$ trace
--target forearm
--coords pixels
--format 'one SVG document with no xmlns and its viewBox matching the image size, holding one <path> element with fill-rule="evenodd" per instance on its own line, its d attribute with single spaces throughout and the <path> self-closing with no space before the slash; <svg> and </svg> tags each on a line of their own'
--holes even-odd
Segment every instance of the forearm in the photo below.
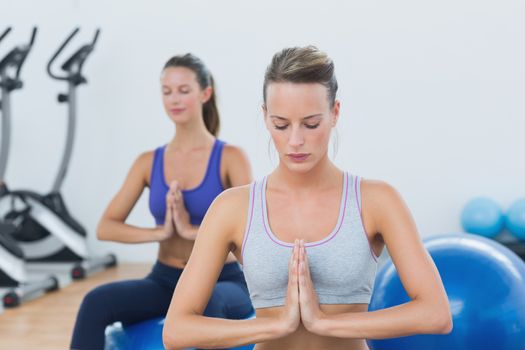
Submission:
<svg viewBox="0 0 525 350">
<path fill-rule="evenodd" d="M 163 232 L 162 228 L 142 228 L 130 225 L 119 221 L 107 219 L 103 219 L 99 224 L 97 231 L 97 237 L 99 240 L 112 241 L 124 243 L 139 243 L 154 242 L 162 240 L 163 236 Z"/>
<path fill-rule="evenodd" d="M 370 312 L 348 313 L 333 315 L 325 315 L 322 319 L 317 321 L 312 327 L 313 332 L 321 335 L 334 337 L 349 338 L 379 339 L 406 336 L 416 334 L 442 334 L 450 332 L 452 326 L 449 311 L 430 306 L 418 300 L 413 300 L 404 304 L 377 311 Z"/>
<path fill-rule="evenodd" d="M 279 338 L 286 334 L 285 328 L 280 325 L 277 319 L 269 318 L 257 318 L 246 320 L 232 320 L 207 317 L 199 315 L 193 315 L 177 318 L 166 318 L 163 333 L 164 346 L 169 350 L 184 349 L 190 347 L 194 347 L 207 349 L 228 348 L 248 344 L 263 342 Z"/>
</svg>

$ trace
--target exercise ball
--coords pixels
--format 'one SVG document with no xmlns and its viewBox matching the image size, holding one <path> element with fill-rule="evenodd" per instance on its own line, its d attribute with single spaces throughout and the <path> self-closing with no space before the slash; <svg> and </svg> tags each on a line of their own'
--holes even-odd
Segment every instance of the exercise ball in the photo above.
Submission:
<svg viewBox="0 0 525 350">
<path fill-rule="evenodd" d="M 162 331 L 164 323 L 164 318 L 157 318 L 133 324 L 124 326 L 119 323 L 106 328 L 106 339 L 105 350 L 144 350 L 148 349 L 155 350 L 163 350 Z"/>
<path fill-rule="evenodd" d="M 449 300 L 451 313 L 453 318 L 453 331 L 446 335 L 420 335 L 380 340 L 372 340 L 368 343 L 373 350 L 409 350 L 415 349 L 434 350 L 510 350 L 525 349 L 525 263 L 511 251 L 495 241 L 479 236 L 464 233 L 439 236 L 425 240 L 424 244 L 432 257 L 441 276 Z M 373 311 L 402 304 L 410 300 L 403 287 L 392 261 L 388 261 L 378 273 L 369 310 Z"/>
<path fill-rule="evenodd" d="M 106 328 L 106 338 L 105 350 L 164 350 L 162 338 L 162 331 L 164 323 L 164 318 L 156 318 L 134 324 L 123 326 L 119 322 Z M 230 349 L 243 350 L 252 350 L 254 346 L 251 344 L 232 348 Z M 253 314 L 246 318 L 252 318 L 256 316 Z M 189 350 L 196 350 L 194 349 L 186 349 Z"/>
<path fill-rule="evenodd" d="M 507 212 L 506 219 L 506 226 L 510 233 L 511 233 L 517 238 L 521 240 L 525 240 L 525 198 L 521 198 L 513 203 Z"/>
<path fill-rule="evenodd" d="M 461 223 L 463 228 L 466 232 L 491 238 L 494 237 L 503 230 L 504 224 L 504 216 L 501 208 L 496 202 L 489 198 L 481 197 L 470 200 L 464 207 L 461 214 Z"/>
</svg>

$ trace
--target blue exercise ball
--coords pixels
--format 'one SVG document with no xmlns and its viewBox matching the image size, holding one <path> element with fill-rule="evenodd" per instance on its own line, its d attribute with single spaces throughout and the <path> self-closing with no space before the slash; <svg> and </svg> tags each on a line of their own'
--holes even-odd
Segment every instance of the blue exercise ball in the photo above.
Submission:
<svg viewBox="0 0 525 350">
<path fill-rule="evenodd" d="M 162 331 L 164 323 L 164 318 L 157 318 L 129 325 L 122 326 L 121 324 L 111 326 L 106 329 L 106 339 L 105 350 L 145 350 L 149 349 L 154 350 L 163 350 Z"/>
<path fill-rule="evenodd" d="M 525 264 L 516 254 L 497 242 L 480 236 L 465 234 L 450 234 L 425 240 L 424 244 L 432 257 L 439 271 L 449 300 L 453 322 L 453 331 L 447 335 L 421 335 L 381 340 L 370 340 L 369 344 L 372 350 L 410 350 L 414 349 L 435 350 L 512 350 L 525 349 Z M 391 259 L 378 272 L 369 311 L 373 311 L 402 304 L 410 300 L 403 287 Z"/>
<path fill-rule="evenodd" d="M 105 350 L 165 350 L 162 339 L 162 331 L 164 323 L 164 318 L 156 318 L 134 324 L 122 326 L 120 323 L 110 326 L 106 328 L 106 339 Z M 236 350 L 252 350 L 255 345 L 251 344 L 232 348 Z M 256 316 L 253 314 L 246 318 L 252 318 Z M 196 350 L 192 348 L 186 350 Z"/>
<path fill-rule="evenodd" d="M 461 214 L 461 223 L 463 228 L 466 232 L 491 238 L 496 236 L 503 230 L 505 221 L 503 212 L 499 205 L 492 199 L 483 197 L 471 199 L 464 207 Z"/>
<path fill-rule="evenodd" d="M 517 238 L 521 240 L 525 240 L 525 198 L 521 198 L 513 203 L 507 212 L 506 219 L 506 226 L 510 233 L 511 233 Z"/>
</svg>

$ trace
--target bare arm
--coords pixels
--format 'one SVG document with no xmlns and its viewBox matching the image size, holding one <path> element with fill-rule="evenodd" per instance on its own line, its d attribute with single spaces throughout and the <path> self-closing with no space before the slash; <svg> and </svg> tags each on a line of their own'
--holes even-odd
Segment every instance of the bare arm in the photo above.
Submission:
<svg viewBox="0 0 525 350">
<path fill-rule="evenodd" d="M 123 185 L 107 207 L 98 225 L 97 232 L 98 239 L 127 243 L 137 243 L 159 241 L 169 237 L 168 232 L 162 228 L 142 228 L 124 223 L 126 219 L 143 192 L 143 190 L 147 185 L 153 157 L 152 152 L 142 154 L 138 157 L 130 169 Z"/>
<path fill-rule="evenodd" d="M 247 186 L 225 191 L 211 205 L 202 223 L 190 258 L 178 283 L 168 311 L 163 331 L 164 346 L 168 349 L 183 349 L 188 347 L 209 348 L 225 348 L 279 338 L 294 331 L 299 323 L 299 313 L 297 279 L 297 259 L 292 255 L 290 266 L 290 285 L 295 287 L 289 288 L 287 303 L 279 317 L 273 318 L 259 318 L 247 320 L 229 320 L 202 316 L 229 251 L 238 249 L 246 221 L 249 194 Z"/>
<path fill-rule="evenodd" d="M 249 184 L 252 180 L 252 175 L 249 160 L 241 148 L 230 145 L 225 145 L 223 151 L 222 160 L 226 175 L 226 181 L 225 188 L 229 188 Z M 183 202 L 182 195 L 176 184 L 172 183 L 170 187 L 175 194 L 175 207 L 174 215 L 175 225 L 179 234 L 183 237 L 190 240 L 195 240 L 199 229 L 199 226 L 191 224 Z"/>
<path fill-rule="evenodd" d="M 438 272 L 432 260 L 420 240 L 416 226 L 408 209 L 398 193 L 391 186 L 380 182 L 364 181 L 362 185 L 362 204 L 363 216 L 370 232 L 379 232 L 385 242 L 406 291 L 411 300 L 404 304 L 373 312 L 347 313 L 336 315 L 324 315 L 314 312 L 321 319 L 315 320 L 311 316 L 303 321 L 307 329 L 317 334 L 334 337 L 379 339 L 426 333 L 450 333 L 452 324 L 448 300 Z M 301 279 L 308 280 L 309 271 L 300 270 L 299 277 L 301 287 Z"/>
</svg>

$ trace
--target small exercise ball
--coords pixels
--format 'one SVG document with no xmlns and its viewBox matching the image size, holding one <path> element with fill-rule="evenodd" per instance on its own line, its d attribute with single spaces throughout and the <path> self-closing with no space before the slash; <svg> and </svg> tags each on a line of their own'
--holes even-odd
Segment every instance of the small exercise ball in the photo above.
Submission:
<svg viewBox="0 0 525 350">
<path fill-rule="evenodd" d="M 452 234 L 426 239 L 424 244 L 437 266 L 447 294 L 453 319 L 453 331 L 446 335 L 420 335 L 380 340 L 368 341 L 372 350 L 411 350 L 415 349 L 434 350 L 510 350 L 525 349 L 525 264 L 516 254 L 497 242 L 483 237 L 469 234 Z M 403 287 L 391 259 L 378 272 L 369 311 L 373 311 L 402 304 L 410 300 Z"/>
<path fill-rule="evenodd" d="M 525 198 L 521 198 L 513 203 L 507 212 L 506 219 L 506 226 L 510 233 L 511 233 L 517 238 L 521 240 L 525 240 Z"/>
<path fill-rule="evenodd" d="M 106 328 L 106 338 L 105 350 L 164 350 L 162 338 L 162 331 L 164 324 L 164 318 L 157 318 L 133 324 L 122 326 L 119 322 Z M 255 345 L 251 344 L 232 348 L 236 350 L 252 350 Z M 252 318 L 256 316 L 252 314 L 246 318 Z M 186 350 L 196 350 L 192 348 Z"/>
<path fill-rule="evenodd" d="M 504 216 L 501 208 L 496 202 L 489 198 L 481 197 L 470 200 L 464 207 L 461 214 L 461 223 L 463 228 L 466 232 L 491 238 L 494 237 L 503 230 L 504 224 Z"/>
</svg>

